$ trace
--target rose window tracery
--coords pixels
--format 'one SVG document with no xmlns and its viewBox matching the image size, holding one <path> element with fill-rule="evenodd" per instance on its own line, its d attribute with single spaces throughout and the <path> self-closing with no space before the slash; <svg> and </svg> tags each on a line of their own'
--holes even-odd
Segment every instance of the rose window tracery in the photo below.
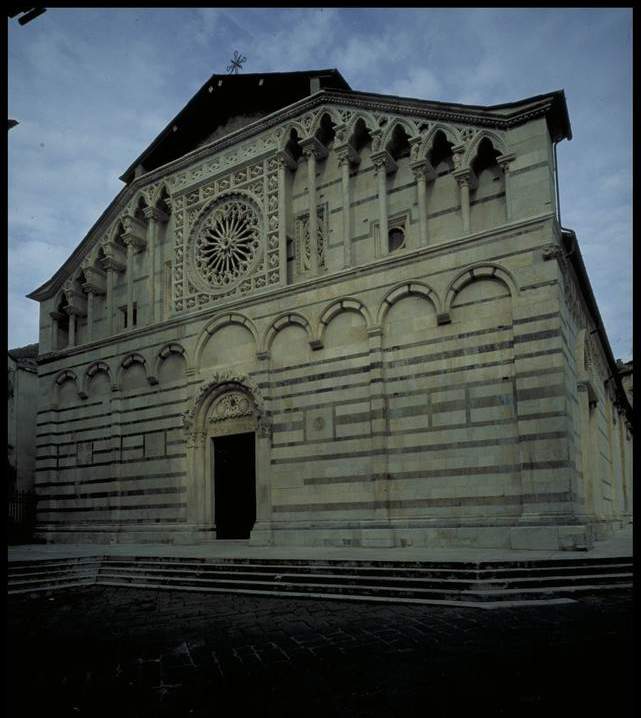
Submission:
<svg viewBox="0 0 641 718">
<path fill-rule="evenodd" d="M 194 242 L 194 267 L 198 275 L 212 288 L 222 288 L 233 286 L 250 272 L 258 256 L 261 244 L 261 227 L 258 213 L 251 203 L 241 198 L 233 197 L 221 201 L 203 220 L 197 230 Z"/>
</svg>

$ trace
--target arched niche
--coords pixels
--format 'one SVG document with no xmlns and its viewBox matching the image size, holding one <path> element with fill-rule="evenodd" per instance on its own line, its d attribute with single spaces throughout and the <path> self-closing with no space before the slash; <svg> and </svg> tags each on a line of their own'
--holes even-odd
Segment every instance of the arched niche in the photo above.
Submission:
<svg viewBox="0 0 641 718">
<path fill-rule="evenodd" d="M 207 324 L 202 331 L 196 345 L 194 353 L 194 364 L 196 368 L 201 368 L 213 366 L 227 366 L 239 364 L 252 364 L 256 362 L 256 354 L 258 350 L 258 334 L 253 322 L 243 315 L 236 313 L 231 313 L 222 316 L 218 316 Z"/>
<path fill-rule="evenodd" d="M 91 398 L 97 398 L 101 397 L 104 398 L 110 396 L 112 390 L 110 377 L 107 372 L 101 370 L 95 373 L 90 379 L 88 383 L 88 396 Z"/>
<path fill-rule="evenodd" d="M 359 300 L 348 298 L 331 303 L 322 313 L 319 322 L 319 344 L 322 348 L 324 357 L 338 357 L 366 352 L 369 346 L 367 332 L 371 322 L 369 314 L 365 306 Z"/>
<path fill-rule="evenodd" d="M 449 313 L 451 321 L 450 330 L 458 334 L 476 335 L 473 341 L 474 345 L 484 347 L 484 351 L 478 356 L 478 361 L 482 363 L 490 362 L 496 366 L 494 370 L 498 376 L 504 377 L 513 371 L 513 305 L 510 287 L 501 274 L 479 273 L 475 276 L 462 277 L 455 293 L 451 298 Z"/>
<path fill-rule="evenodd" d="M 188 522 L 210 532 L 216 528 L 216 482 L 222 478 L 216 474 L 217 439 L 251 435 L 253 439 L 254 459 L 255 512 L 256 519 L 251 535 L 252 542 L 265 543 L 270 541 L 271 499 L 270 470 L 271 454 L 271 419 L 266 409 L 260 390 L 254 381 L 246 375 L 229 372 L 220 372 L 201 386 L 183 417 L 187 454 L 187 469 L 188 483 L 187 500 Z"/>
<path fill-rule="evenodd" d="M 56 377 L 52 386 L 52 391 L 50 396 L 50 400 L 53 405 L 58 408 L 66 407 L 75 404 L 79 402 L 79 389 L 76 375 L 73 371 L 67 370 L 62 370 Z"/>
<path fill-rule="evenodd" d="M 109 367 L 105 362 L 99 361 L 92 364 L 86 371 L 83 384 L 83 391 L 85 396 L 92 398 L 105 397 L 110 395 L 112 390 L 111 372 Z"/>
<path fill-rule="evenodd" d="M 396 289 L 387 297 L 381 310 L 383 334 L 383 347 L 388 349 L 401 347 L 405 345 L 423 342 L 435 331 L 437 313 L 436 296 L 429 288 L 422 285 L 410 283 Z"/>
<path fill-rule="evenodd" d="M 118 386 L 122 392 L 130 392 L 139 389 L 146 388 L 148 385 L 145 359 L 140 354 L 131 354 L 124 359 L 121 365 L 119 375 Z"/>
<path fill-rule="evenodd" d="M 180 345 L 176 344 L 170 344 L 160 351 L 157 359 L 155 376 L 161 385 L 177 381 L 184 379 L 187 367 L 184 348 Z"/>
<path fill-rule="evenodd" d="M 276 319 L 266 334 L 265 349 L 270 352 L 271 364 L 271 369 L 279 369 L 306 363 L 311 360 L 311 351 L 310 347 L 311 331 L 309 323 L 303 316 L 296 313 L 289 313 Z"/>
</svg>

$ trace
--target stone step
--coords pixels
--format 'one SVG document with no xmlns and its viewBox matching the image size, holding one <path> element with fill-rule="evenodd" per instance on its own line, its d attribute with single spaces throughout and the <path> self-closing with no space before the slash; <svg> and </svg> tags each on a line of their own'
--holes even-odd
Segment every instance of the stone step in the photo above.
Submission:
<svg viewBox="0 0 641 718">
<path fill-rule="evenodd" d="M 529 568 L 491 569 L 464 569 L 424 567 L 420 568 L 408 568 L 403 564 L 395 564 L 389 567 L 351 565 L 335 565 L 323 562 L 311 562 L 303 565 L 291 563 L 233 563 L 216 561 L 196 562 L 190 559 L 166 561 L 144 557 L 126 558 L 113 558 L 109 557 L 102 562 L 102 566 L 125 567 L 133 566 L 148 567 L 160 566 L 177 571 L 214 571 L 219 570 L 245 572 L 281 571 L 286 569 L 288 573 L 315 573 L 320 570 L 335 575 L 346 574 L 369 575 L 392 575 L 421 577 L 473 579 L 486 578 L 509 578 L 518 576 L 539 575 L 558 575 L 561 567 L 564 575 L 585 573 L 589 570 L 604 573 L 610 572 L 615 573 L 632 569 L 632 561 L 606 564 L 596 563 L 588 565 L 554 566 L 536 566 Z"/>
<path fill-rule="evenodd" d="M 495 578 L 481 578 L 471 577 L 467 580 L 454 579 L 447 577 L 421 577 L 385 574 L 381 574 L 374 576 L 351 573 L 344 575 L 338 575 L 331 573 L 305 573 L 289 572 L 229 570 L 222 568 L 201 567 L 190 570 L 165 567 L 118 564 L 109 562 L 100 568 L 98 574 L 99 578 L 104 575 L 130 577 L 140 577 L 144 579 L 167 578 L 177 581 L 193 578 L 214 581 L 220 579 L 240 582 L 251 579 L 271 581 L 288 581 L 293 583 L 324 582 L 359 585 L 367 581 L 374 582 L 378 585 L 398 585 L 422 587 L 430 586 L 452 590 L 461 590 L 484 586 L 494 586 L 503 588 L 533 585 L 554 586 L 565 583 L 572 585 L 591 582 L 600 583 L 629 580 L 631 572 L 607 573 L 587 573 L 583 575 L 566 575 L 558 573 L 554 576 L 541 576 L 512 578 L 499 581 Z"/>
<path fill-rule="evenodd" d="M 204 580 L 193 579 L 176 584 L 169 579 L 159 579 L 144 581 L 137 579 L 128 580 L 115 575 L 99 577 L 98 585 L 148 589 L 165 589 L 266 595 L 273 596 L 290 596 L 362 600 L 384 600 L 394 602 L 437 603 L 445 605 L 481 605 L 487 603 L 499 604 L 507 600 L 514 605 L 526 601 L 530 606 L 534 602 L 556 600 L 588 593 L 600 593 L 632 587 L 632 582 L 611 584 L 587 585 L 575 587 L 560 586 L 556 588 L 473 591 L 447 591 L 436 589 L 418 589 L 382 588 L 378 586 L 352 586 L 325 584 L 307 584 L 279 582 L 275 585 L 269 582 L 228 582 L 220 580 L 212 585 Z"/>
<path fill-rule="evenodd" d="M 9 593 L 19 593 L 65 589 L 83 585 L 115 585 L 151 589 L 159 588 L 276 595 L 311 595 L 367 600 L 376 597 L 387 600 L 416 600 L 420 602 L 444 602 L 480 604 L 548 600 L 576 595 L 582 592 L 615 590 L 632 586 L 632 561 L 628 558 L 529 562 L 525 567 L 517 563 L 486 569 L 486 564 L 449 564 L 436 566 L 431 562 L 387 562 L 383 565 L 372 565 L 369 561 L 229 560 L 152 556 L 96 557 L 68 559 L 41 560 L 9 564 Z"/>
<path fill-rule="evenodd" d="M 580 566 L 605 565 L 620 563 L 632 565 L 632 558 L 628 556 L 555 559 L 546 559 L 491 561 L 433 561 L 427 560 L 417 561 L 395 560 L 345 559 L 316 559 L 237 557 L 218 557 L 154 556 L 115 556 L 111 555 L 102 557 L 105 562 L 140 561 L 166 564 L 171 563 L 243 565 L 247 564 L 256 565 L 313 567 L 319 565 L 335 568 L 348 567 L 379 569 L 389 568 L 407 570 L 413 569 L 469 571 L 487 570 L 542 569 L 557 567 L 567 568 Z"/>
<path fill-rule="evenodd" d="M 32 586 L 28 587 L 18 586 L 10 588 L 7 593 L 10 595 L 18 594 L 47 592 L 51 591 L 67 589 L 73 589 L 85 586 L 95 586 L 95 578 L 88 580 L 81 580 L 67 583 L 63 583 L 51 585 L 48 584 Z"/>
<path fill-rule="evenodd" d="M 238 587 L 249 589 L 274 587 L 278 590 L 297 590 L 336 593 L 396 595 L 446 595 L 447 600 L 455 600 L 457 594 L 464 595 L 497 596 L 504 592 L 570 590 L 584 585 L 592 587 L 631 584 L 632 577 L 628 574 L 617 576 L 588 576 L 573 580 L 560 577 L 555 582 L 542 585 L 538 582 L 524 586 L 497 585 L 490 581 L 484 585 L 445 581 L 437 582 L 426 581 L 421 583 L 411 579 L 381 580 L 367 583 L 357 577 L 345 577 L 345 581 L 337 582 L 333 576 L 314 575 L 305 577 L 284 574 L 243 576 L 228 574 L 214 577 L 186 576 L 176 576 L 171 574 L 151 575 L 144 573 L 110 572 L 106 568 L 98 574 L 97 584 L 101 585 L 105 581 L 121 581 L 130 585 L 145 586 L 159 584 L 172 585 L 178 588 L 185 586 L 219 587 L 224 586 L 233 592 Z"/>
</svg>

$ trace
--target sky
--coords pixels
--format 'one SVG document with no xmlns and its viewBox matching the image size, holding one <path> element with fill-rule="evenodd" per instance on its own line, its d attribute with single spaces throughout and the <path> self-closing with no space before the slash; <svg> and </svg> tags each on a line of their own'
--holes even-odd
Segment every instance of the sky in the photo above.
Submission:
<svg viewBox="0 0 641 718">
<path fill-rule="evenodd" d="M 632 10 L 623 8 L 517 9 L 365 9 L 361 8 L 149 9 L 53 8 L 23 27 L 14 19 L 8 22 L 8 116 L 20 122 L 8 135 L 8 347 L 20 346 L 38 341 L 38 303 L 24 297 L 55 274 L 123 185 L 118 178 L 213 73 L 224 73 L 236 49 L 247 57 L 243 70 L 251 74 L 336 67 L 354 90 L 488 106 L 564 89 L 574 138 L 558 145 L 561 220 L 564 227 L 575 230 L 615 358 L 632 359 Z"/>
</svg>

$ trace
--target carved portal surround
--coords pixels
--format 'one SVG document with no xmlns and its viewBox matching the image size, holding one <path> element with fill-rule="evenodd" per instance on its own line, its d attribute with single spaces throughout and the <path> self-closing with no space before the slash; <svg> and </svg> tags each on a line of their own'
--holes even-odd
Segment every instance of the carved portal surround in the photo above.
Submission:
<svg viewBox="0 0 641 718">
<path fill-rule="evenodd" d="M 189 524 L 195 528 L 209 532 L 215 530 L 215 499 L 214 484 L 215 474 L 213 440 L 219 436 L 242 433 L 255 432 L 256 522 L 250 538 L 251 544 L 268 544 L 271 539 L 271 516 L 272 512 L 270 467 L 271 463 L 271 419 L 258 385 L 245 375 L 227 371 L 207 378 L 192 401 L 190 407 L 183 415 L 183 426 L 185 434 L 187 457 L 187 519 Z"/>
</svg>

